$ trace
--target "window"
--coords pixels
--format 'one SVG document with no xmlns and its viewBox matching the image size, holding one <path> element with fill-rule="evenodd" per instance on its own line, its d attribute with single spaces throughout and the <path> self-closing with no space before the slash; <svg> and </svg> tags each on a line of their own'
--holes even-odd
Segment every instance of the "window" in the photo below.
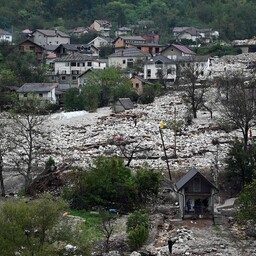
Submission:
<svg viewBox="0 0 256 256">
<path fill-rule="evenodd" d="M 31 46 L 28 48 L 32 51 L 35 51 L 35 46 Z"/>
<path fill-rule="evenodd" d="M 61 80 L 66 80 L 66 76 L 61 76 Z"/>
<path fill-rule="evenodd" d="M 150 79 L 151 75 L 151 70 L 149 68 L 147 71 L 147 77 L 149 77 Z"/>
<path fill-rule="evenodd" d="M 43 95 L 42 93 L 41 93 L 39 93 L 39 97 L 41 97 L 42 99 Z"/>
<path fill-rule="evenodd" d="M 77 77 L 76 76 L 72 76 L 72 80 L 77 80 Z"/>
<path fill-rule="evenodd" d="M 126 64 L 126 60 L 123 60 L 123 64 Z"/>
<path fill-rule="evenodd" d="M 25 93 L 22 95 L 26 98 L 27 97 L 27 93 Z"/>
<path fill-rule="evenodd" d="M 128 59 L 127 62 L 127 66 L 129 67 L 133 67 L 133 64 L 134 60 L 132 59 Z"/>
<path fill-rule="evenodd" d="M 71 66 L 76 66 L 76 62 L 71 62 Z"/>
<path fill-rule="evenodd" d="M 139 88 L 139 83 L 136 83 L 135 86 L 137 88 Z"/>
<path fill-rule="evenodd" d="M 90 60 L 87 64 L 87 66 L 92 66 L 92 62 Z"/>
</svg>

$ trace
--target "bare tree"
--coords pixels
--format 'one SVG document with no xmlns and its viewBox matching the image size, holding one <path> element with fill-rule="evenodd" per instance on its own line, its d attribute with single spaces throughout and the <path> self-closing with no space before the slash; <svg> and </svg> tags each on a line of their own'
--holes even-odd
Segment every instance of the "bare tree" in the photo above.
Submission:
<svg viewBox="0 0 256 256">
<path fill-rule="evenodd" d="M 231 77 L 226 76 L 217 82 L 220 89 L 220 100 L 222 108 L 221 111 L 224 120 L 234 127 L 240 129 L 243 135 L 244 145 L 244 150 L 247 150 L 248 142 L 248 133 L 250 128 L 255 124 L 256 116 L 256 81 L 255 77 L 249 77 L 240 72 L 241 73 L 233 73 Z"/>
<path fill-rule="evenodd" d="M 18 172 L 24 177 L 25 185 L 25 192 L 28 192 L 28 189 L 32 181 L 34 176 L 38 171 L 38 165 L 39 161 L 42 157 L 42 151 L 45 146 L 44 134 L 42 131 L 42 126 L 47 117 L 38 114 L 41 110 L 40 103 L 35 99 L 29 99 L 24 102 L 16 102 L 16 108 L 9 114 L 10 122 L 10 129 L 11 143 L 13 148 L 13 152 L 12 162 Z"/>
<path fill-rule="evenodd" d="M 205 104 L 206 98 L 205 100 L 205 95 L 207 88 L 207 84 L 205 79 L 204 82 L 200 81 L 200 77 L 205 77 L 206 73 L 206 71 L 197 60 L 197 59 L 192 57 L 190 61 L 188 62 L 184 62 L 178 61 L 176 71 L 177 69 L 177 74 L 176 81 L 177 79 L 179 84 L 183 83 L 185 86 L 185 92 L 183 96 L 184 101 L 188 105 L 190 110 L 192 111 L 194 119 L 195 118 L 197 118 L 197 111 L 202 108 Z"/>
</svg>

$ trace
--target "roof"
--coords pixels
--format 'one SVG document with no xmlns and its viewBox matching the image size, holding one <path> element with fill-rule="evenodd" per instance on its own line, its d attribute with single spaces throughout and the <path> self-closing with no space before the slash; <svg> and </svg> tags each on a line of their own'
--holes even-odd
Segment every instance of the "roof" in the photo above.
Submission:
<svg viewBox="0 0 256 256">
<path fill-rule="evenodd" d="M 58 83 L 24 83 L 17 91 L 17 92 L 22 93 L 42 92 L 48 92 L 57 87 L 58 85 Z"/>
<path fill-rule="evenodd" d="M 170 59 L 162 55 L 157 55 L 147 61 L 146 63 L 149 64 L 160 62 L 162 62 L 164 64 L 173 64 L 177 63 L 174 61 L 176 60 Z"/>
<path fill-rule="evenodd" d="M 11 33 L 0 28 L 0 35 L 11 35 Z"/>
<path fill-rule="evenodd" d="M 120 38 L 124 40 L 125 41 L 140 41 L 144 42 L 147 40 L 141 36 L 119 36 L 112 42 L 114 43 Z"/>
<path fill-rule="evenodd" d="M 127 49 L 122 49 L 121 51 L 121 49 L 110 55 L 108 56 L 111 57 L 149 57 L 150 55 L 142 51 L 137 48 L 125 48 Z"/>
<path fill-rule="evenodd" d="M 124 108 L 124 109 L 128 110 L 129 109 L 133 109 L 134 107 L 134 105 L 130 98 L 119 98 L 118 101 Z"/>
<path fill-rule="evenodd" d="M 113 27 L 112 26 L 111 22 L 110 22 L 106 20 L 96 20 L 93 22 L 97 22 L 100 26 L 106 27 L 105 26 L 109 27 Z"/>
<path fill-rule="evenodd" d="M 78 61 L 78 62 L 81 61 L 87 61 L 89 60 L 93 61 L 91 60 L 97 61 L 90 56 L 85 55 L 81 53 L 76 52 L 72 52 L 72 53 L 61 57 L 56 59 L 55 62 L 63 62 Z"/>
<path fill-rule="evenodd" d="M 47 30 L 41 29 L 37 29 L 32 33 L 35 34 L 33 33 L 38 32 L 46 36 L 51 37 L 56 37 L 54 36 L 58 35 L 62 37 L 67 37 L 69 38 L 70 36 L 63 32 L 58 30 Z"/>
<path fill-rule="evenodd" d="M 142 77 L 137 75 L 133 75 L 130 79 L 130 80 L 134 79 L 138 79 L 140 81 L 145 84 L 152 84 L 152 83 Z"/>
<path fill-rule="evenodd" d="M 178 191 L 186 185 L 191 179 L 197 175 L 199 175 L 212 187 L 216 189 L 217 189 L 214 184 L 213 184 L 204 176 L 194 167 L 192 168 L 175 184 Z"/>
<path fill-rule="evenodd" d="M 59 45 L 45 45 L 43 46 L 45 50 L 50 51 L 55 51 L 56 49 Z"/>
<path fill-rule="evenodd" d="M 24 40 L 20 43 L 17 45 L 21 45 L 27 42 L 28 42 L 42 49 L 42 50 L 45 49 L 44 47 L 36 43 L 32 40 L 28 38 Z"/>
<path fill-rule="evenodd" d="M 194 55 L 192 56 L 178 56 L 176 60 L 176 61 L 183 62 L 207 62 L 209 58 L 209 56 L 207 55 Z"/>
<path fill-rule="evenodd" d="M 173 44 L 169 45 L 164 49 L 161 51 L 163 52 L 167 50 L 168 48 L 173 47 L 182 52 L 186 54 L 195 55 L 195 52 L 192 51 L 187 47 L 183 45 L 177 44 Z"/>
</svg>

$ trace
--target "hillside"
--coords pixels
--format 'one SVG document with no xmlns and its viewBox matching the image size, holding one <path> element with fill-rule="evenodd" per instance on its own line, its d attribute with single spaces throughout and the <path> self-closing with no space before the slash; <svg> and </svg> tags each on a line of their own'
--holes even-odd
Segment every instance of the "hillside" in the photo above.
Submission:
<svg viewBox="0 0 256 256">
<path fill-rule="evenodd" d="M 239 39 L 250 38 L 255 35 L 256 25 L 254 21 L 256 9 L 254 2 L 249 0 L 241 1 L 224 1 L 216 0 L 212 1 L 200 0 L 202 1 L 188 0 L 184 1 L 154 0 L 153 1 L 145 0 L 113 1 L 106 0 L 84 1 L 78 0 L 71 4 L 69 0 L 46 0 L 38 1 L 28 0 L 24 1 L 12 0 L 10 1 L 2 0 L 0 11 L 0 28 L 12 31 L 17 38 L 21 30 L 28 28 L 32 30 L 35 29 L 52 29 L 57 27 L 66 32 L 76 27 L 87 27 L 96 19 L 106 19 L 113 23 L 113 28 L 124 26 L 133 26 L 135 33 L 146 33 L 154 31 L 160 34 L 160 39 L 161 43 L 168 43 L 172 38 L 170 33 L 172 28 L 176 26 L 193 26 L 201 28 L 211 28 L 219 31 L 221 38 L 230 40 Z"/>
</svg>

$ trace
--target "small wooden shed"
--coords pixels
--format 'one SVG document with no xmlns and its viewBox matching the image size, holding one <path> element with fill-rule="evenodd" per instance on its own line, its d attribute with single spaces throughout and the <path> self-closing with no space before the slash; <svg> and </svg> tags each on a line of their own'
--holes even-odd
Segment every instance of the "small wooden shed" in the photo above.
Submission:
<svg viewBox="0 0 256 256">
<path fill-rule="evenodd" d="M 120 98 L 114 103 L 113 107 L 113 111 L 116 113 L 131 109 L 135 108 L 134 107 L 134 105 L 130 98 Z"/>
<path fill-rule="evenodd" d="M 179 196 L 180 213 L 182 219 L 191 218 L 214 218 L 214 197 L 218 191 L 217 187 L 212 183 L 203 175 L 195 168 L 193 167 L 175 184 Z"/>
</svg>

